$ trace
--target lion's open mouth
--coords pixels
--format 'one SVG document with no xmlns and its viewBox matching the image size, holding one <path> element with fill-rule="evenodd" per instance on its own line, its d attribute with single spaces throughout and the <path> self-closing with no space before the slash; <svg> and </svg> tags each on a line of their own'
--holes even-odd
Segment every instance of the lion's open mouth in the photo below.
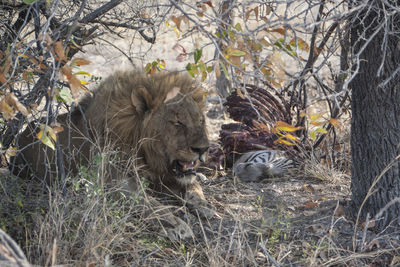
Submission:
<svg viewBox="0 0 400 267">
<path fill-rule="evenodd" d="M 197 161 L 186 161 L 174 160 L 172 166 L 172 170 L 177 176 L 191 174 L 195 174 L 195 169 L 197 165 Z"/>
</svg>

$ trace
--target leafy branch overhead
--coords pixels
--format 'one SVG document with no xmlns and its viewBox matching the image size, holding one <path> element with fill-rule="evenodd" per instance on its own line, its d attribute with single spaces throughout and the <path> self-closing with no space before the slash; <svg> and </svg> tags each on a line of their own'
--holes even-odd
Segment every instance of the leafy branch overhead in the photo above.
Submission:
<svg viewBox="0 0 400 267">
<path fill-rule="evenodd" d="M 134 12 L 126 12 L 125 16 L 120 16 L 120 12 L 133 8 L 129 3 L 119 0 L 113 0 L 100 5 L 96 3 L 69 1 L 65 2 L 53 1 L 22 0 L 24 1 L 3 1 L 0 7 L 1 16 L 0 59 L 0 113 L 5 121 L 0 121 L 2 151 L 10 147 L 16 134 L 22 128 L 25 121 L 36 121 L 40 124 L 40 118 L 44 113 L 49 117 L 46 124 L 48 129 L 50 124 L 55 119 L 62 105 L 68 109 L 77 102 L 80 95 L 87 90 L 86 86 L 94 79 L 90 73 L 80 68 L 90 64 L 90 60 L 84 57 L 73 58 L 77 52 L 82 51 L 83 47 L 108 31 L 112 34 L 119 35 L 125 30 L 135 30 L 148 42 L 155 42 L 154 20 L 139 8 Z"/>
</svg>

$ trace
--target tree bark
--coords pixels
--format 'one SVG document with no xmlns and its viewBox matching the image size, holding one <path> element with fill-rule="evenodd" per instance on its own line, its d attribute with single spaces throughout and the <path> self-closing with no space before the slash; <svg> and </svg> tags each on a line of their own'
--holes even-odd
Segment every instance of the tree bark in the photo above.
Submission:
<svg viewBox="0 0 400 267">
<path fill-rule="evenodd" d="M 361 219 L 364 220 L 368 214 L 371 219 L 378 214 L 376 225 L 376 230 L 383 230 L 387 225 L 399 227 L 400 223 L 400 205 L 398 201 L 386 205 L 400 196 L 400 189 L 399 160 L 395 158 L 400 154 L 399 148 L 400 142 L 400 52 L 400 13 L 388 15 L 394 11 L 379 1 L 372 0 L 368 2 L 370 8 L 358 14 L 357 20 L 352 22 L 351 35 L 351 44 L 355 61 L 354 68 L 356 74 L 350 85 L 352 93 L 351 149 L 352 153 L 352 178 L 351 182 L 352 200 L 352 208 L 356 215 L 361 207 Z M 363 202 L 371 188 L 371 194 L 363 205 Z M 378 177 L 382 174 L 375 186 L 371 187 Z M 389 169 L 384 173 L 385 168 L 389 167 L 391 162 L 394 162 Z"/>
</svg>

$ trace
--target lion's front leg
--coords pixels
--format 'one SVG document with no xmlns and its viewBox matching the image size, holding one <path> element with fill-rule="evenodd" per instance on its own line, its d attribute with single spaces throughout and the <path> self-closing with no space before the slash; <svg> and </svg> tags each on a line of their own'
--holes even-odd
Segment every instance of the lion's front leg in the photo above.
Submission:
<svg viewBox="0 0 400 267">
<path fill-rule="evenodd" d="M 199 181 L 194 181 L 192 184 L 187 186 L 186 189 L 184 200 L 187 206 L 192 213 L 197 214 L 203 218 L 209 219 L 210 218 L 214 216 L 215 212 L 215 207 L 205 199 L 202 188 L 198 182 Z"/>
</svg>

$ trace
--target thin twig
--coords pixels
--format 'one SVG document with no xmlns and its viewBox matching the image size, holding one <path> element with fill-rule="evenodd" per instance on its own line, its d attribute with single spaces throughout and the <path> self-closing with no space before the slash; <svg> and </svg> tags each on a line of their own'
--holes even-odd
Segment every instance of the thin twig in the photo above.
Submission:
<svg viewBox="0 0 400 267">
<path fill-rule="evenodd" d="M 259 245 L 263 251 L 263 252 L 276 267 L 279 267 L 279 265 L 276 261 L 270 254 L 267 250 L 262 243 L 259 243 Z"/>
</svg>

